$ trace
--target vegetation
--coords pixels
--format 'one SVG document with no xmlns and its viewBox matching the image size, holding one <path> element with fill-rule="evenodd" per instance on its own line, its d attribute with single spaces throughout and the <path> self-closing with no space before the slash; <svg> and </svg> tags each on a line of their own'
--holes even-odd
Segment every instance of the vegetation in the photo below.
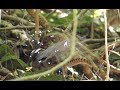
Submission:
<svg viewBox="0 0 120 90">
<path fill-rule="evenodd" d="M 119 9 L 1 9 L 0 17 L 0 76 L 0 80 L 10 80 L 14 81 L 23 80 L 29 80 L 52 81 L 72 81 L 93 80 L 103 80 L 112 81 L 119 80 L 120 76 L 120 53 L 119 55 L 120 49 L 120 38 L 119 13 Z"/>
</svg>

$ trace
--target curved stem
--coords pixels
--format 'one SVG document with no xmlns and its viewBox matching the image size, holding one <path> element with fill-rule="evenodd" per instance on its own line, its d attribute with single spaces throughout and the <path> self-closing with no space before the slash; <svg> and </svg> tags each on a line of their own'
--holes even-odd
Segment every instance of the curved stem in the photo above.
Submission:
<svg viewBox="0 0 120 90">
<path fill-rule="evenodd" d="M 33 79 L 39 77 L 46 75 L 53 72 L 61 67 L 66 64 L 68 63 L 66 62 L 69 62 L 72 58 L 74 54 L 75 50 L 75 42 L 76 36 L 77 26 L 78 22 L 77 11 L 76 9 L 73 9 L 73 19 L 74 21 L 73 26 L 73 30 L 71 38 L 71 44 L 70 53 L 69 57 L 62 62 L 57 65 L 49 70 L 48 70 L 44 72 L 32 75 L 27 76 L 14 79 L 13 78 L 14 81 L 23 80 Z"/>
<path fill-rule="evenodd" d="M 109 78 L 110 68 L 109 60 L 108 51 L 107 38 L 107 23 L 106 10 L 104 10 L 104 14 L 105 26 L 105 50 L 106 56 L 107 68 L 107 72 L 106 79 L 108 82 Z"/>
</svg>

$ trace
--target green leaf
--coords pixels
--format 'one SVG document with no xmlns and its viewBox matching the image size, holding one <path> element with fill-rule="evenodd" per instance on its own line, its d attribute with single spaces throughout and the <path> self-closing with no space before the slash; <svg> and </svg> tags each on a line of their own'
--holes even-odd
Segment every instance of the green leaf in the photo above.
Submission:
<svg viewBox="0 0 120 90">
<path fill-rule="evenodd" d="M 15 55 L 12 55 L 8 53 L 1 58 L 1 62 L 4 62 L 10 60 L 15 60 L 24 68 L 29 66 Z"/>
<path fill-rule="evenodd" d="M 9 53 L 14 54 L 12 48 L 9 46 L 5 44 L 4 44 L 0 46 L 0 54 L 5 54 L 9 52 Z"/>
<path fill-rule="evenodd" d="M 28 66 L 28 65 L 20 59 L 16 59 L 20 64 L 23 68 L 29 67 Z"/>
</svg>

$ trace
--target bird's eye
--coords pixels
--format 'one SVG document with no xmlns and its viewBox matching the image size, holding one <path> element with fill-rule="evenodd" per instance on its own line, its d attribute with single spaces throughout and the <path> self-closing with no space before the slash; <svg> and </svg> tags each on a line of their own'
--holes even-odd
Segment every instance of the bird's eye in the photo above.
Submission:
<svg viewBox="0 0 120 90">
<path fill-rule="evenodd" d="M 48 62 L 48 65 L 51 65 L 51 62 Z"/>
</svg>

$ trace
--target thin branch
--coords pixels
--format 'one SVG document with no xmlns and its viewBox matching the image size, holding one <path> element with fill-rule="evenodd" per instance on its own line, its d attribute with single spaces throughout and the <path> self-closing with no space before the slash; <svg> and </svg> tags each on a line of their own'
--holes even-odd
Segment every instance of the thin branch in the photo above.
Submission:
<svg viewBox="0 0 120 90">
<path fill-rule="evenodd" d="M 0 28 L 0 32 L 1 31 L 7 30 L 6 31 L 17 29 L 35 29 L 35 26 L 14 26 L 10 27 Z M 39 30 L 40 29 L 43 27 L 39 26 Z"/>
<path fill-rule="evenodd" d="M 47 29 L 49 26 L 47 21 L 45 17 L 40 13 L 39 14 L 39 26 L 40 24 L 43 28 Z M 35 16 L 36 10 L 34 9 L 26 9 L 30 16 L 31 15 L 34 19 L 35 21 L 36 16 L 36 14 Z"/>
<path fill-rule="evenodd" d="M 106 9 L 102 12 L 104 12 L 104 16 L 105 24 L 105 52 L 106 56 L 107 68 L 107 72 L 106 79 L 108 82 L 109 78 L 110 68 L 109 58 L 108 53 L 108 51 L 107 38 L 107 20 L 106 13 Z"/>
<path fill-rule="evenodd" d="M 83 43 L 91 44 L 94 43 L 101 43 L 105 41 L 105 39 L 103 38 L 101 39 L 86 39 L 80 42 Z M 107 41 L 110 42 L 116 40 L 113 38 L 107 38 Z M 120 39 L 119 37 L 115 39 Z"/>
<path fill-rule="evenodd" d="M 92 40 L 94 37 L 94 16 L 93 18 L 91 28 L 91 35 L 90 36 Z"/>
<path fill-rule="evenodd" d="M 81 16 L 85 14 L 88 10 L 89 9 L 84 9 L 75 17 L 79 18 L 79 16 L 81 20 Z M 72 20 L 68 25 L 66 29 L 65 28 L 65 32 L 69 31 L 71 29 L 72 25 L 72 24 L 74 20 Z"/>
<path fill-rule="evenodd" d="M 0 10 L 0 25 L 1 23 L 1 8 Z"/>
<path fill-rule="evenodd" d="M 57 9 L 56 9 L 52 11 L 47 15 L 44 17 L 47 18 L 51 15 L 56 12 Z"/>
<path fill-rule="evenodd" d="M 119 56 L 120 56 L 119 52 L 114 51 L 112 50 L 108 50 L 111 52 Z"/>
<path fill-rule="evenodd" d="M 19 17 L 8 15 L 2 14 L 1 17 L 3 19 L 15 21 L 18 23 L 22 23 L 26 25 L 35 25 L 35 24 L 26 20 Z"/>
<path fill-rule="evenodd" d="M 39 40 L 39 36 L 38 38 L 39 32 L 39 9 L 36 9 L 35 15 L 35 19 L 34 17 L 36 27 L 35 28 L 35 39 L 38 40 Z"/>
<path fill-rule="evenodd" d="M 77 22 L 78 18 L 76 17 L 77 13 L 77 10 L 75 10 L 77 9 L 73 10 L 73 16 L 74 14 L 73 18 L 74 18 L 73 30 L 71 38 L 71 44 L 70 53 L 69 57 L 62 62 L 57 65 L 49 70 L 45 71 L 46 72 L 36 74 L 23 77 L 14 79 L 12 79 L 16 81 L 21 80 L 26 80 L 34 78 L 40 77 L 44 75 L 46 75 L 52 72 L 53 72 L 61 67 L 69 62 L 72 58 L 74 54 L 75 50 L 75 43 L 76 35 L 78 20 Z"/>
</svg>

